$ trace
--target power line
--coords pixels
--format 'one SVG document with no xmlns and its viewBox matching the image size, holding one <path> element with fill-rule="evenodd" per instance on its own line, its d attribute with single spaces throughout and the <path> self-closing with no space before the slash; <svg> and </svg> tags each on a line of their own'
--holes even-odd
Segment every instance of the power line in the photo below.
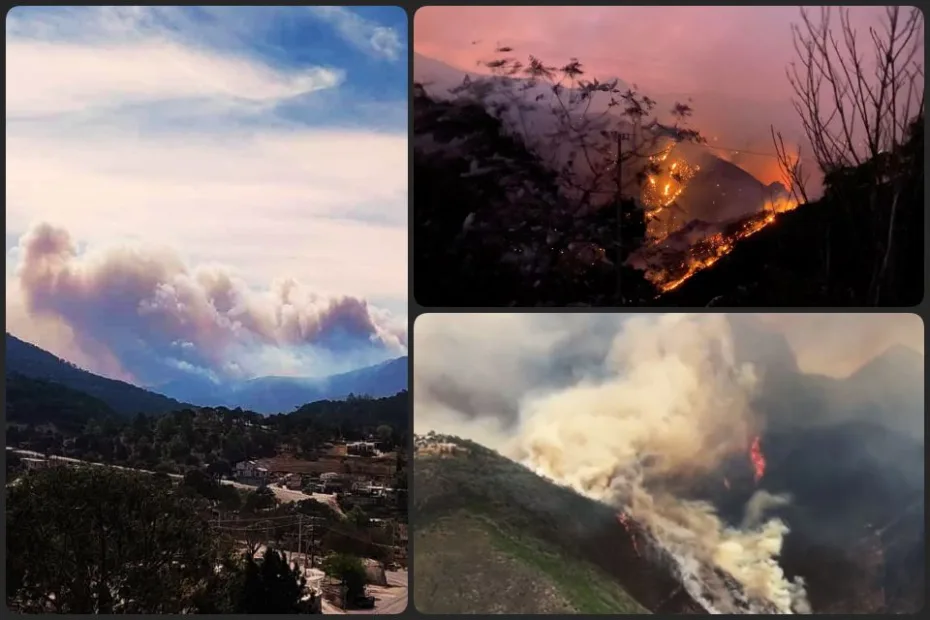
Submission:
<svg viewBox="0 0 930 620">
<path fill-rule="evenodd" d="M 724 147 L 707 144 L 701 145 L 714 150 L 726 151 L 737 154 L 746 154 L 767 157 L 777 159 L 779 158 L 777 154 L 768 153 Z"/>
</svg>

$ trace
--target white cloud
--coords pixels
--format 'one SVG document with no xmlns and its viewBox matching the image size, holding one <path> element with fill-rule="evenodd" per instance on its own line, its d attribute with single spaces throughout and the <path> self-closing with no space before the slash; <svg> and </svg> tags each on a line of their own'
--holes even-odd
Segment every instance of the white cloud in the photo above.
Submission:
<svg viewBox="0 0 930 620">
<path fill-rule="evenodd" d="M 6 218 L 8 236 L 24 234 L 34 223 L 45 222 L 67 229 L 79 244 L 92 248 L 133 241 L 172 249 L 188 264 L 221 263 L 259 289 L 278 279 L 292 278 L 320 293 L 382 299 L 394 307 L 407 299 L 407 140 L 406 133 L 303 125 L 273 118 L 275 104 L 322 90 L 338 91 L 344 73 L 338 67 L 312 66 L 284 69 L 241 51 L 250 31 L 265 25 L 249 23 L 250 13 L 213 14 L 201 41 L 192 36 L 199 25 L 177 8 L 105 8 L 15 9 L 7 19 Z M 10 328 L 24 335 L 48 333 L 50 341 L 41 344 L 79 360 L 62 325 L 52 329 L 27 314 L 9 294 L 6 308 L 17 316 Z M 7 291 L 17 298 L 13 276 L 20 257 L 8 252 Z"/>
<path fill-rule="evenodd" d="M 191 49 L 170 41 L 144 40 L 111 44 L 63 43 L 14 39 L 6 44 L 7 70 L 6 115 L 10 118 L 104 109 L 144 103 L 158 103 L 175 100 L 213 100 L 222 106 L 267 105 L 289 98 L 338 85 L 343 77 L 342 72 L 331 68 L 319 67 L 287 72 L 278 70 L 246 58 L 225 57 L 207 50 Z"/>
<path fill-rule="evenodd" d="M 340 70 L 325 67 L 282 70 L 253 58 L 183 43 L 155 25 L 165 9 L 120 9 L 110 7 L 28 17 L 32 9 L 13 11 L 7 23 L 7 234 L 20 234 L 38 220 L 65 227 L 81 242 L 94 245 L 131 237 L 170 246 L 194 260 L 225 262 L 258 284 L 279 277 L 290 277 L 335 293 L 402 299 L 406 298 L 406 232 L 407 152 L 405 135 L 356 129 L 351 131 L 278 124 L 244 126 L 235 112 L 339 84 Z M 151 127 L 153 115 L 173 100 L 173 113 L 184 121 L 180 127 Z M 194 104 L 209 100 L 209 127 L 197 125 L 205 110 Z"/>
<path fill-rule="evenodd" d="M 348 8 L 328 6 L 307 7 L 318 18 L 332 25 L 339 35 L 352 45 L 364 51 L 389 60 L 396 60 L 400 57 L 405 45 L 397 31 L 391 28 L 385 27 L 362 17 Z"/>
</svg>

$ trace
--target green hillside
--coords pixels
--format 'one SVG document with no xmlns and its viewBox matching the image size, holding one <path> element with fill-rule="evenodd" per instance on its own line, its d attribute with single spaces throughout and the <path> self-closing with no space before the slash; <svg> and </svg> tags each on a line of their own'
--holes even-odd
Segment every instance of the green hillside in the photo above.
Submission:
<svg viewBox="0 0 930 620">
<path fill-rule="evenodd" d="M 7 423 L 19 423 L 37 426 L 50 425 L 65 433 L 72 433 L 81 431 L 89 420 L 115 416 L 115 412 L 102 400 L 60 384 L 40 379 L 33 379 L 17 374 L 11 374 L 6 377 L 6 393 L 5 398 Z"/>
<path fill-rule="evenodd" d="M 414 470 L 414 530 L 413 552 L 417 575 L 413 593 L 415 608 L 424 613 L 588 613 L 597 614 L 704 613 L 682 589 L 672 575 L 656 563 L 640 557 L 612 509 L 544 480 L 527 469 L 471 441 L 443 437 L 463 449 L 454 456 L 416 454 Z"/>
</svg>

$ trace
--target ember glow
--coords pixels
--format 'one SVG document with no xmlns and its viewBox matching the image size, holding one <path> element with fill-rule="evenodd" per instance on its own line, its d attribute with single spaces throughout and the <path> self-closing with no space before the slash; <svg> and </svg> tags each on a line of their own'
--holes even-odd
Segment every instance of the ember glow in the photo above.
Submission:
<svg viewBox="0 0 930 620">
<path fill-rule="evenodd" d="M 676 289 L 696 273 L 711 266 L 732 251 L 738 241 L 750 237 L 775 222 L 780 214 L 795 209 L 799 204 L 793 200 L 785 200 L 772 205 L 772 207 L 734 224 L 729 225 L 725 231 L 708 237 L 693 246 L 678 265 L 666 270 L 651 272 L 647 276 L 663 294 Z"/>
<path fill-rule="evenodd" d="M 648 176 L 648 182 L 644 184 L 641 193 L 641 200 L 646 209 L 647 217 L 655 218 L 665 209 L 673 205 L 676 200 L 680 197 L 687 184 L 701 168 L 697 165 L 691 165 L 683 159 L 675 159 L 654 174 Z M 663 166 L 673 151 L 674 143 L 657 155 L 649 158 L 651 164 L 657 166 Z"/>
<path fill-rule="evenodd" d="M 780 214 L 794 209 L 799 205 L 794 199 L 782 198 L 766 201 L 761 211 L 742 220 L 720 224 L 717 231 L 690 245 L 688 250 L 675 250 L 670 259 L 661 258 L 661 266 L 649 266 L 646 276 L 662 294 L 676 289 L 696 273 L 713 265 L 724 256 L 730 253 L 738 241 L 749 237 L 775 222 Z M 686 190 L 689 183 L 701 169 L 699 165 L 690 163 L 676 153 L 674 142 L 648 160 L 654 171 L 648 175 L 640 193 L 640 199 L 649 220 L 655 220 L 660 217 L 669 209 L 675 208 L 676 202 Z M 653 237 L 643 252 L 644 255 L 666 256 L 669 252 L 667 247 L 675 233 L 667 231 Z"/>
<path fill-rule="evenodd" d="M 760 437 L 756 436 L 752 441 L 749 454 L 754 470 L 754 479 L 757 485 L 764 475 L 766 467 L 766 463 L 764 455 L 761 448 Z"/>
</svg>

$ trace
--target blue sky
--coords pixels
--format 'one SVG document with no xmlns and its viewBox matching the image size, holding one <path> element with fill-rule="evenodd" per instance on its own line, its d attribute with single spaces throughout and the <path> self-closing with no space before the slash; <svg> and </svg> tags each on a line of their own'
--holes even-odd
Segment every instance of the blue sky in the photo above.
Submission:
<svg viewBox="0 0 930 620">
<path fill-rule="evenodd" d="M 407 29 L 405 12 L 397 7 L 16 7 L 7 16 L 7 329 L 95 371 L 147 383 L 162 379 L 163 367 L 192 368 L 215 375 L 328 374 L 400 354 L 406 351 L 407 227 Z M 104 308 L 124 317 L 118 330 L 100 316 Z M 338 352 L 325 343 L 340 341 Z"/>
</svg>

